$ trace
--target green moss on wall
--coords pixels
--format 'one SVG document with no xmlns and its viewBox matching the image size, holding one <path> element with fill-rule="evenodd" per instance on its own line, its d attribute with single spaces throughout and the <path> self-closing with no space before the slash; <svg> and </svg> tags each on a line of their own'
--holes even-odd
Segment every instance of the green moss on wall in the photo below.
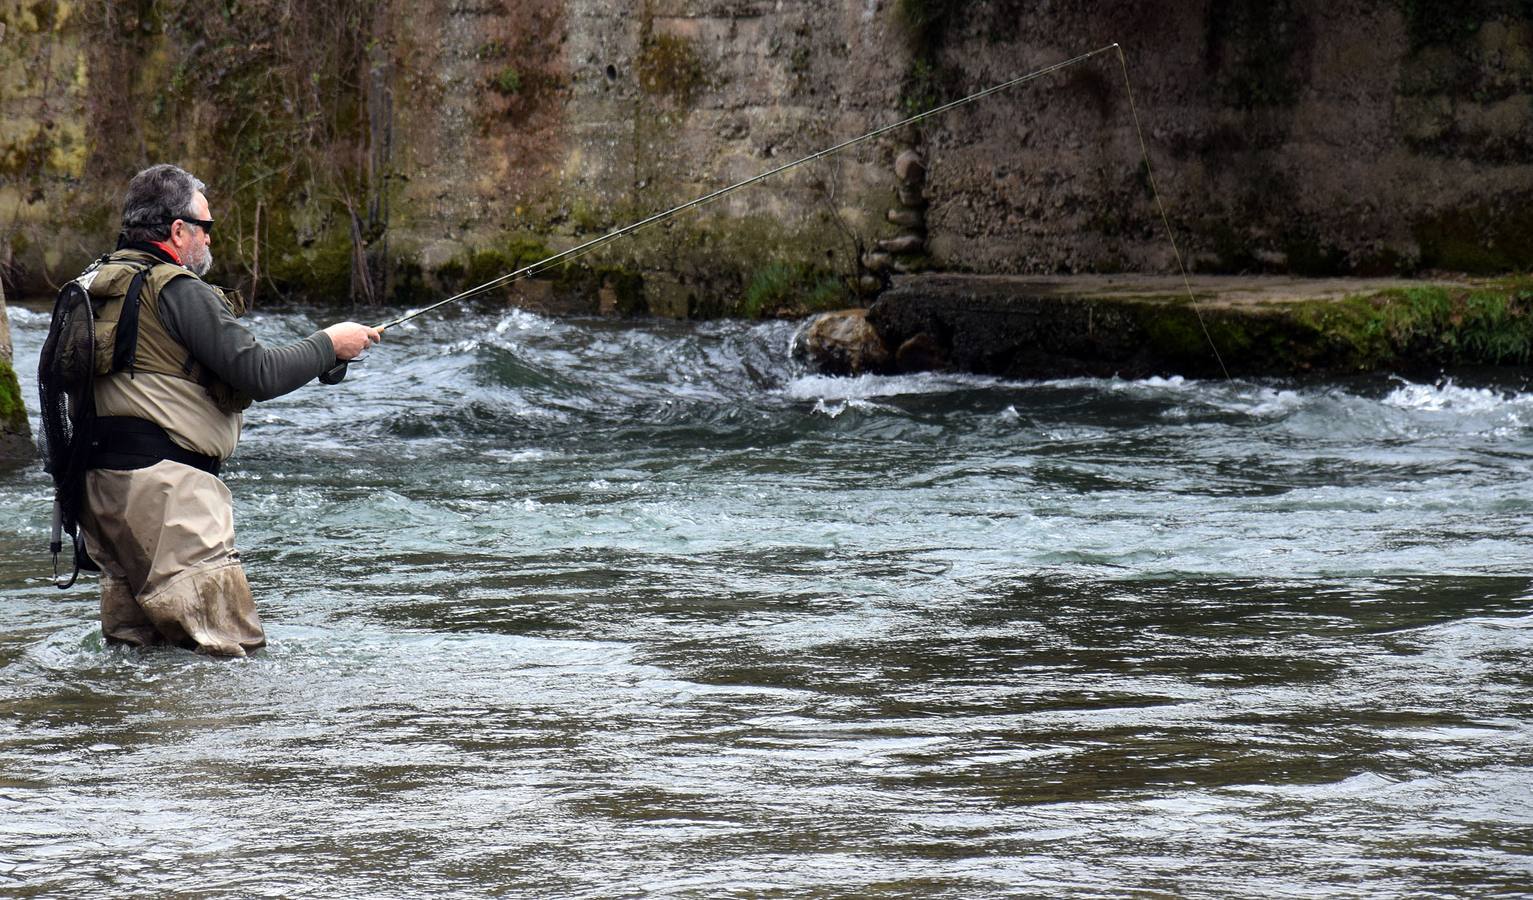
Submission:
<svg viewBox="0 0 1533 900">
<path fill-rule="evenodd" d="M 530 235 L 513 235 L 498 242 L 465 251 L 427 270 L 409 258 L 394 261 L 393 299 L 398 303 L 417 304 L 432 301 L 489 283 L 554 256 L 557 251 Z M 537 283 L 540 307 L 564 313 L 586 314 L 600 311 L 617 315 L 636 315 L 645 311 L 644 278 L 635 268 L 589 257 L 560 261 L 534 274 L 530 280 Z M 529 287 L 526 276 L 477 296 L 482 302 L 501 303 L 512 300 Z"/>
<path fill-rule="evenodd" d="M 1288 272 L 1309 277 L 1326 277 L 1347 274 L 1349 264 L 1346 253 L 1337 247 L 1328 245 L 1313 235 L 1302 231 L 1297 231 L 1288 235 L 1282 246 Z"/>
<path fill-rule="evenodd" d="M 947 0 L 898 0 L 894 7 L 895 22 L 909 53 L 909 64 L 902 80 L 899 103 L 904 112 L 911 115 L 929 110 L 953 98 L 954 85 L 961 81 L 961 74 L 941 61 L 941 50 L 948 30 L 955 22 L 963 10 L 963 4 Z"/>
<path fill-rule="evenodd" d="M 38 129 L 27 138 L 0 147 L 0 175 L 10 179 L 16 179 L 42 172 L 50 159 L 53 149 L 51 140 L 43 130 Z"/>
<path fill-rule="evenodd" d="M 1488 275 L 1533 269 L 1533 197 L 1510 198 L 1498 208 L 1483 207 L 1450 210 L 1418 222 L 1412 230 L 1421 248 L 1421 263 L 1424 268 Z"/>
<path fill-rule="evenodd" d="M 1533 283 L 1523 279 L 1508 279 L 1474 287 L 1428 286 L 1386 291 L 1331 303 L 1303 305 L 1292 310 L 1295 320 L 1311 326 L 1322 341 L 1329 344 L 1345 368 L 1361 371 L 1382 369 L 1405 360 L 1416 365 L 1460 366 L 1483 365 L 1525 365 L 1533 356 Z"/>
<path fill-rule="evenodd" d="M 522 89 L 522 75 L 514 66 L 505 66 L 491 79 L 491 87 L 498 93 L 509 96 L 520 93 Z"/>
<path fill-rule="evenodd" d="M 802 314 L 815 309 L 844 307 L 851 298 L 844 285 L 854 252 L 845 239 L 830 223 L 814 218 L 792 224 L 766 215 L 729 218 L 712 218 L 673 222 L 670 228 L 644 231 L 622 247 L 627 266 L 636 270 L 674 273 L 688 288 L 689 300 L 685 314 L 699 318 Z M 678 304 L 666 300 L 664 314 L 677 315 Z"/>
<path fill-rule="evenodd" d="M 952 78 L 951 74 L 926 58 L 918 58 L 912 62 L 902 84 L 900 99 L 900 106 L 907 115 L 913 115 L 933 109 L 949 99 L 947 86 Z"/>
<path fill-rule="evenodd" d="M 542 241 L 530 236 L 508 236 L 494 246 L 476 251 L 471 256 L 467 271 L 469 279 L 481 283 L 545 260 L 554 255 L 555 251 Z"/>
<path fill-rule="evenodd" d="M 280 292 L 290 297 L 315 302 L 341 303 L 346 301 L 350 295 L 354 253 L 349 235 L 335 230 L 325 232 L 324 238 L 307 247 L 289 244 L 286 250 L 268 262 L 267 276 Z"/>
<path fill-rule="evenodd" d="M 409 306 L 419 305 L 432 299 L 436 296 L 427 282 L 422 266 L 413 259 L 403 258 L 395 258 L 390 265 L 389 298 L 394 302 Z"/>
<path fill-rule="evenodd" d="M 8 360 L 0 357 L 0 436 L 9 435 L 17 435 L 25 437 L 30 433 L 25 406 L 22 399 L 19 383 L 11 364 Z"/>
<path fill-rule="evenodd" d="M 1112 308 L 1123 310 L 1132 331 L 1144 334 L 1144 348 L 1155 369 L 1193 374 L 1219 375 L 1220 371 L 1213 347 L 1231 373 L 1367 372 L 1438 369 L 1452 367 L 1527 365 L 1533 358 L 1533 279 L 1512 278 L 1471 286 L 1429 284 L 1347 297 L 1240 306 L 1203 305 L 1195 311 L 1190 304 L 1150 299 L 1099 300 L 1098 318 L 1107 319 Z"/>
<path fill-rule="evenodd" d="M 652 95 L 664 95 L 674 98 L 684 105 L 690 104 L 693 94 L 707 85 L 707 71 L 700 54 L 690 39 L 678 35 L 649 33 L 645 36 L 636 63 L 639 86 L 645 92 Z"/>
<path fill-rule="evenodd" d="M 1222 347 L 1231 340 L 1235 327 L 1212 311 L 1203 314 L 1203 322 L 1199 318 L 1200 312 L 1189 304 L 1179 303 L 1173 304 L 1156 303 L 1152 304 L 1137 304 L 1138 319 L 1148 338 L 1149 346 L 1157 356 L 1179 363 L 1188 372 L 1218 366 L 1212 355 L 1209 334 L 1205 334 L 1205 325 L 1211 325 L 1209 333 L 1219 332 L 1214 337 L 1214 346 Z M 1241 334 L 1240 344 L 1247 345 L 1249 341 Z"/>
</svg>

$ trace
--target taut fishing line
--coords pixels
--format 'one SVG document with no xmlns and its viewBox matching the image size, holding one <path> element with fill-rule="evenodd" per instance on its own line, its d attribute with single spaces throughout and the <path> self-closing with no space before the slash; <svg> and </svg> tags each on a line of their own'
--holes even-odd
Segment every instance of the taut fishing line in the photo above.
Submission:
<svg viewBox="0 0 1533 900">
<path fill-rule="evenodd" d="M 1077 64 L 1116 49 L 1119 58 L 1132 116 L 1152 192 L 1186 288 L 1187 297 L 1227 380 L 1229 374 L 1197 307 L 1186 268 L 1153 176 L 1147 147 L 1130 86 L 1125 56 L 1120 45 L 1115 43 L 1037 70 L 879 128 L 660 212 L 436 302 L 373 326 L 380 332 L 442 307 L 539 274 L 557 264 L 571 261 L 619 238 L 630 235 L 688 210 L 700 207 L 735 191 L 855 145 Z M 328 384 L 338 384 L 345 376 L 349 362 L 339 361 L 319 379 Z"/>
<path fill-rule="evenodd" d="M 1230 380 L 1230 375 L 1214 342 L 1195 300 L 1187 270 L 1178 246 L 1154 177 L 1146 142 L 1137 111 L 1126 65 L 1126 57 L 1120 46 L 1116 43 L 1111 46 L 1117 49 L 1126 92 L 1150 187 L 1181 275 L 1188 300 L 1226 381 Z"/>
</svg>

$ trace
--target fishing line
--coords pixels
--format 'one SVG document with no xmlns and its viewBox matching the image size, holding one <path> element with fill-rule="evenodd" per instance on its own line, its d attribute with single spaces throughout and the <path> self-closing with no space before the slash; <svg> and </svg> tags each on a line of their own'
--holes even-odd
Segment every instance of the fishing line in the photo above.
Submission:
<svg viewBox="0 0 1533 900">
<path fill-rule="evenodd" d="M 1123 52 L 1119 44 L 1114 43 L 1037 70 L 876 129 L 655 214 L 426 306 L 372 326 L 381 332 L 442 307 L 537 275 L 560 263 L 569 262 L 619 238 L 630 235 L 689 210 L 700 207 L 738 190 L 789 170 L 825 157 L 855 145 L 1077 64 L 1112 50 L 1117 50 L 1128 89 L 1128 76 Z M 321 376 L 321 382 L 337 384 L 345 376 L 347 362 L 339 360 L 336 366 Z M 1147 172 L 1149 168 L 1148 153 L 1130 90 L 1129 100 Z M 1191 300 L 1192 294 L 1180 253 L 1172 236 L 1172 246 Z M 1155 198 L 1170 237 L 1170 225 L 1157 189 Z M 1212 339 L 1204 325 L 1204 332 L 1212 346 Z"/>
<path fill-rule="evenodd" d="M 1126 57 L 1120 46 L 1116 42 L 1113 46 L 1117 50 L 1132 118 L 1140 146 L 1149 184 L 1182 278 L 1189 303 L 1217 361 L 1226 381 L 1232 379 L 1202 316 L 1190 285 L 1190 280 L 1152 170 L 1147 146 L 1134 99 L 1126 64 Z"/>
</svg>

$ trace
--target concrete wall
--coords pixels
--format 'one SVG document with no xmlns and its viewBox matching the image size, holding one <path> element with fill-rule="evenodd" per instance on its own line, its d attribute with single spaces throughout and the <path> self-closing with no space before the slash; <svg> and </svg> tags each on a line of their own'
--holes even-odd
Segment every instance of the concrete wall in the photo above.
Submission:
<svg viewBox="0 0 1533 900">
<path fill-rule="evenodd" d="M 917 109 L 1117 40 L 1123 44 L 1157 179 L 1194 270 L 1380 274 L 1437 269 L 1504 271 L 1533 266 L 1533 27 L 1517 0 L 1185 3 L 890 0 L 625 0 L 242 2 L 234 18 L 185 0 L 125 4 L 0 0 L 0 266 L 12 287 L 44 293 L 110 243 L 123 181 L 149 161 L 177 160 L 211 183 L 220 277 L 271 297 L 413 302 L 468 285 Z M 1151 200 L 1116 56 L 1106 56 L 740 194 L 579 261 L 581 265 L 519 292 L 522 303 L 574 311 L 645 311 L 670 315 L 755 314 L 844 301 L 862 248 L 896 232 L 883 218 L 892 201 L 891 159 L 910 144 L 929 157 L 929 264 L 981 272 L 1168 271 L 1173 260 Z"/>
<path fill-rule="evenodd" d="M 1253 0 L 1179 5 L 1126 2 L 1063 5 L 990 0 L 954 6 L 934 58 L 959 83 L 980 83 L 1087 48 L 1121 41 L 1156 175 L 1177 234 L 1197 271 L 1383 275 L 1442 269 L 1490 273 L 1528 268 L 1533 262 L 1533 35 L 1526 4 L 1473 1 L 1461 3 Z M 1116 60 L 1103 59 L 997 102 L 973 107 L 934 132 L 932 228 L 936 253 L 950 263 L 985 271 L 1165 271 L 1174 264 L 1146 188 L 1122 72 Z"/>
</svg>

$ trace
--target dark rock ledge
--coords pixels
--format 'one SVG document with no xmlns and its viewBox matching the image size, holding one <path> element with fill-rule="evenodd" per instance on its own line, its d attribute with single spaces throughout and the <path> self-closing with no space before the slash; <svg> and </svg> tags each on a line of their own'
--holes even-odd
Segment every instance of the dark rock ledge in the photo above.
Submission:
<svg viewBox="0 0 1533 900">
<path fill-rule="evenodd" d="M 1438 370 L 1449 367 L 1527 365 L 1533 352 L 1533 279 L 1519 276 L 1487 281 L 1347 279 L 1306 279 L 1266 276 L 1199 276 L 1190 280 L 1195 307 L 1180 277 L 1122 275 L 1053 277 L 926 274 L 901 278 L 868 309 L 827 313 L 810 321 L 796 339 L 796 352 L 819 371 L 841 374 L 910 372 L 945 369 L 1013 377 L 1220 375 L 1220 357 L 1231 375 L 1249 376 Z"/>
</svg>

